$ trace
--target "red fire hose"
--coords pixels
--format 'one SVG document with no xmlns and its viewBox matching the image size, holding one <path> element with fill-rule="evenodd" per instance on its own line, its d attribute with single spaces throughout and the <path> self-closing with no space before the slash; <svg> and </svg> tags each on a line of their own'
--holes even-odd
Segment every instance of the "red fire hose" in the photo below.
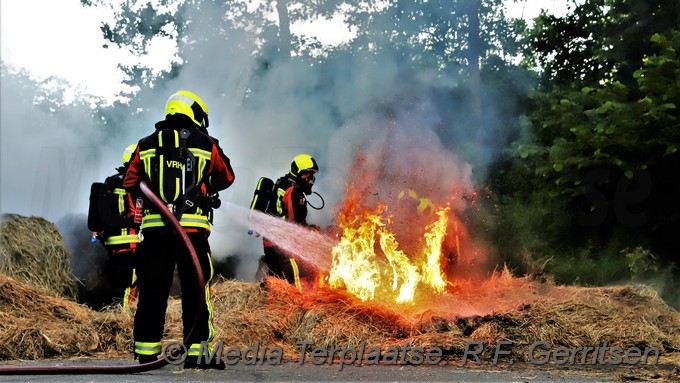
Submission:
<svg viewBox="0 0 680 383">
<path fill-rule="evenodd" d="M 155 361 L 143 364 L 116 366 L 28 366 L 0 367 L 0 375 L 46 375 L 69 374 L 118 374 L 142 372 L 153 370 L 164 366 L 169 363 L 164 357 Z M 148 186 L 145 181 L 141 181 L 140 186 L 142 191 L 158 209 L 166 222 L 170 224 L 181 237 L 184 244 L 191 256 L 195 270 L 197 279 L 197 297 L 200 297 L 199 302 L 204 302 L 203 293 L 203 287 L 205 284 L 201 266 L 194 248 L 185 232 L 175 217 L 170 212 L 165 205 L 153 192 Z M 193 334 L 195 326 L 198 321 L 200 314 L 203 310 L 198 309 L 192 327 L 187 337 L 184 341 L 185 350 L 189 348 L 188 341 Z"/>
</svg>

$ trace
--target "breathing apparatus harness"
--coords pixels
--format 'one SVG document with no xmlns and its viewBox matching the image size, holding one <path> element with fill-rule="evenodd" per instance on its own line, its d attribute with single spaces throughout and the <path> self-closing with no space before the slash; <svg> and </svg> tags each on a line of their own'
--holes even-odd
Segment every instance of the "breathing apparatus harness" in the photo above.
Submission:
<svg viewBox="0 0 680 383">
<path fill-rule="evenodd" d="M 320 198 L 321 202 L 321 206 L 319 207 L 317 207 L 311 204 L 307 198 L 306 196 L 305 198 L 305 203 L 310 207 L 315 210 L 320 210 L 324 208 L 325 206 L 325 201 L 322 196 L 318 193 L 316 192 L 312 192 L 312 194 L 315 194 Z"/>
</svg>

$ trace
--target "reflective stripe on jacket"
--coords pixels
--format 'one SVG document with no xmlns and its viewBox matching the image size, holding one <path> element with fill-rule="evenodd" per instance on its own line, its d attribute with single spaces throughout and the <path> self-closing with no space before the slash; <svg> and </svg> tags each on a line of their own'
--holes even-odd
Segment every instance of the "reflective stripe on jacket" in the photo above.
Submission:
<svg viewBox="0 0 680 383">
<path fill-rule="evenodd" d="M 227 188 L 234 182 L 234 174 L 228 158 L 213 138 L 199 130 L 194 130 L 186 140 L 186 148 L 195 159 L 194 163 L 196 172 L 195 189 L 190 193 L 186 192 L 187 206 L 179 220 L 183 227 L 205 230 L 210 230 L 207 214 L 201 207 L 208 193 L 214 193 Z M 142 180 L 147 180 L 151 188 L 158 194 L 153 185 L 157 185 L 162 179 L 162 174 L 156 174 L 157 180 L 149 179 L 155 175 L 154 166 L 161 158 L 160 149 L 162 144 L 159 139 L 158 131 L 166 129 L 180 129 L 184 128 L 197 129 L 192 123 L 179 118 L 174 118 L 172 114 L 165 120 L 156 123 L 156 132 L 140 140 L 132 157 L 123 181 L 123 187 L 134 195 L 138 195 L 138 186 Z M 144 212 L 141 228 L 162 227 L 166 225 L 156 207 L 147 200 L 144 201 Z"/>
</svg>

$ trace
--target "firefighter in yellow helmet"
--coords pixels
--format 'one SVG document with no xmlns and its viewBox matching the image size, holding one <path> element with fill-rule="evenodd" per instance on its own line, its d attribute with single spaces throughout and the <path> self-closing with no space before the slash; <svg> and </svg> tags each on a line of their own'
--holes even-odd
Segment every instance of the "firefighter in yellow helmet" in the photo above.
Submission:
<svg viewBox="0 0 680 383">
<path fill-rule="evenodd" d="M 415 191 L 411 189 L 406 189 L 399 192 L 397 199 L 400 201 L 404 199 L 411 202 L 415 206 L 417 213 L 425 216 L 429 216 L 433 214 L 435 209 L 434 205 L 430 199 L 423 197 L 419 197 Z"/>
<path fill-rule="evenodd" d="M 169 97 L 166 103 L 165 119 L 155 124 L 155 132 L 141 139 L 133 155 L 122 185 L 135 195 L 143 195 L 137 191 L 143 180 L 175 217 L 191 242 L 204 278 L 204 285 L 199 285 L 192 256 L 179 235 L 162 217 L 159 208 L 146 199 L 142 198 L 143 214 L 140 221 L 143 235 L 137 258 L 137 274 L 140 294 L 134 320 L 134 351 L 141 364 L 155 361 L 161 353 L 167 303 L 175 269 L 181 282 L 183 333 L 189 348 L 186 352 L 184 368 L 224 368 L 224 363 L 206 363 L 198 360 L 202 342 L 210 342 L 214 337 L 213 316 L 210 288 L 213 267 L 208 239 L 210 232 L 210 211 L 217 207 L 213 196 L 232 185 L 235 178 L 230 162 L 214 138 L 208 136 L 208 110 L 204 102 L 195 94 L 186 90 L 180 90 Z M 196 297 L 196 291 L 204 292 Z"/>
<path fill-rule="evenodd" d="M 112 191 L 111 196 L 107 201 L 113 207 L 101 207 L 117 212 L 121 219 L 111 221 L 107 227 L 96 235 L 110 254 L 105 264 L 104 269 L 107 275 L 110 287 L 115 301 L 119 301 L 126 309 L 136 294 L 136 279 L 134 263 L 134 254 L 140 242 L 139 233 L 139 225 L 133 222 L 134 207 L 131 197 L 122 186 L 124 174 L 129 164 L 131 156 L 136 148 L 136 143 L 125 148 L 122 158 L 122 167 L 117 168 L 117 173 L 109 177 L 105 181 L 106 189 Z"/>
<path fill-rule="evenodd" d="M 312 189 L 316 179 L 316 175 L 319 171 L 319 167 L 315 159 L 310 154 L 299 154 L 293 158 L 288 173 L 278 179 L 275 184 L 276 197 L 274 214 L 284 219 L 319 230 L 319 226 L 307 224 L 307 213 L 308 213 L 306 196 L 312 194 Z M 302 260 L 286 253 L 264 237 L 263 242 L 265 255 L 262 260 L 264 270 L 266 274 L 282 278 L 287 280 L 301 290 L 301 279 L 313 280 L 317 274 L 315 268 Z"/>
</svg>

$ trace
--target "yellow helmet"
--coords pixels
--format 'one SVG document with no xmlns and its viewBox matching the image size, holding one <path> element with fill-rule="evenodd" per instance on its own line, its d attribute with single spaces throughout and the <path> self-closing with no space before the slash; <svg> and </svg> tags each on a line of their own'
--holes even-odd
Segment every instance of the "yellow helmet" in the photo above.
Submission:
<svg viewBox="0 0 680 383">
<path fill-rule="evenodd" d="M 419 198 L 418 201 L 417 212 L 426 215 L 430 215 L 434 213 L 435 207 L 431 200 L 428 198 Z"/>
<path fill-rule="evenodd" d="M 414 190 L 410 189 L 404 189 L 406 190 L 402 190 L 398 195 L 398 200 L 400 200 L 406 196 L 407 196 L 413 199 L 414 200 L 418 200 L 418 198 L 417 194 Z"/>
<path fill-rule="evenodd" d="M 317 163 L 313 157 L 307 154 L 298 154 L 293 160 L 290 167 L 290 174 L 297 177 L 301 171 L 309 171 L 316 174 L 319 170 Z"/>
<path fill-rule="evenodd" d="M 186 90 L 180 90 L 169 97 L 166 103 L 165 111 L 166 115 L 182 114 L 190 118 L 198 126 L 207 128 L 209 125 L 207 108 L 202 100 L 198 96 L 191 92 Z"/>
<path fill-rule="evenodd" d="M 420 198 L 414 190 L 410 189 L 405 189 L 400 192 L 397 197 L 398 200 L 402 200 L 403 198 L 408 197 L 416 203 L 416 209 L 418 213 L 426 215 L 430 215 L 435 211 L 435 206 L 429 198 Z"/>
<path fill-rule="evenodd" d="M 132 154 L 133 154 L 136 149 L 137 145 L 138 144 L 131 144 L 124 150 L 122 158 L 122 162 L 124 166 L 128 163 L 130 162 Z"/>
</svg>

